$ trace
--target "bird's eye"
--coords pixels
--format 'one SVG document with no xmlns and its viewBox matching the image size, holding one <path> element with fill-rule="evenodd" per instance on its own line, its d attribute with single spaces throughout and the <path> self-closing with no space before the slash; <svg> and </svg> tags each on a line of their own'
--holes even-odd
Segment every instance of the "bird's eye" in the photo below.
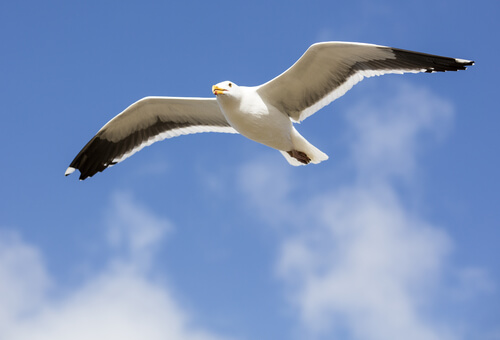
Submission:
<svg viewBox="0 0 500 340">
<path fill-rule="evenodd" d="M 231 87 L 232 87 L 232 83 L 229 83 L 228 86 Z"/>
</svg>

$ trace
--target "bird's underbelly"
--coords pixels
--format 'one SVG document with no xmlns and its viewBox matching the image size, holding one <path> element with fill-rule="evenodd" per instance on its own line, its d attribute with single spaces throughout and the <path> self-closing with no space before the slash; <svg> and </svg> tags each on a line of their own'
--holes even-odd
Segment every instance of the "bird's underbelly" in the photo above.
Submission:
<svg viewBox="0 0 500 340">
<path fill-rule="evenodd" d="M 279 111 L 275 112 L 242 112 L 238 110 L 228 110 L 223 112 L 229 123 L 242 135 L 252 140 L 276 149 L 286 151 L 293 149 L 291 138 L 292 123 L 290 119 Z"/>
</svg>

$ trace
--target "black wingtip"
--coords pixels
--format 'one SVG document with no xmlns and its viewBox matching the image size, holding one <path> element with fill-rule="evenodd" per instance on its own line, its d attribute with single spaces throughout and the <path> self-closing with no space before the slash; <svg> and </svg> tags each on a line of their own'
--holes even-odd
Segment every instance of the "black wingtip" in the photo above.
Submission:
<svg viewBox="0 0 500 340">
<path fill-rule="evenodd" d="M 69 166 L 66 171 L 64 175 L 66 177 L 70 175 L 77 170 L 81 171 L 80 172 L 79 180 L 81 181 L 87 178 L 87 177 L 91 177 L 93 175 L 84 174 L 80 169 L 70 166 Z"/>
<path fill-rule="evenodd" d="M 406 50 L 394 48 L 391 49 L 394 54 L 396 59 L 407 64 L 410 68 L 413 67 L 417 68 L 420 67 L 428 73 L 452 71 L 466 70 L 466 67 L 474 65 L 474 61 L 463 59 L 446 57 L 442 56 Z"/>
<path fill-rule="evenodd" d="M 102 172 L 104 170 L 110 165 L 108 159 L 111 157 L 109 144 L 113 143 L 98 137 L 100 136 L 94 136 L 78 154 L 67 169 L 65 175 L 69 175 L 78 169 L 80 172 L 79 180 L 83 180 L 94 175 L 98 172 Z"/>
</svg>

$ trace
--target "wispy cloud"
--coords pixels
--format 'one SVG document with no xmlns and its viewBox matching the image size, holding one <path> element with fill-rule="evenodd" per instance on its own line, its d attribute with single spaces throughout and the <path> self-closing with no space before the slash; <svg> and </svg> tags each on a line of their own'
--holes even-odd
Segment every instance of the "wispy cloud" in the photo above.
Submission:
<svg viewBox="0 0 500 340">
<path fill-rule="evenodd" d="M 88 278 L 78 287 L 63 294 L 51 294 L 59 289 L 57 283 L 49 275 L 40 253 L 35 246 L 26 243 L 15 233 L 7 233 L 0 238 L 0 338 L 9 340 L 110 339 L 146 339 L 213 340 L 222 338 L 197 326 L 187 312 L 176 302 L 169 289 L 160 278 L 155 278 L 149 270 L 156 246 L 160 244 L 166 232 L 172 229 L 172 225 L 164 218 L 158 216 L 140 204 L 130 194 L 118 193 L 111 200 L 107 222 L 109 233 L 109 243 L 112 254 L 104 270 Z"/>
<path fill-rule="evenodd" d="M 51 285 L 51 281 L 49 276 L 46 271 L 41 255 L 36 248 L 30 246 L 24 243 L 16 233 L 0 230 L 0 338 L 8 339 L 5 335 L 7 330 L 11 328 L 22 316 L 26 316 L 41 309 L 45 301 L 45 297 Z"/>
<path fill-rule="evenodd" d="M 289 179 L 286 175 L 288 171 L 288 164 L 283 170 L 283 167 L 278 168 L 268 164 L 277 164 L 271 162 L 261 161 L 244 164 L 239 171 L 238 179 L 239 187 L 247 194 L 248 200 L 251 204 L 253 209 L 257 209 L 258 213 L 269 222 L 274 222 L 278 223 L 282 221 L 292 214 L 293 207 L 287 203 L 288 198 L 292 193 L 293 186 L 290 183 Z M 276 176 L 282 170 L 284 176 Z"/>
<path fill-rule="evenodd" d="M 345 339 L 459 339 L 460 333 L 432 312 L 446 301 L 439 296 L 450 288 L 443 278 L 444 273 L 453 270 L 448 261 L 454 244 L 443 228 L 426 220 L 404 204 L 412 197 L 404 196 L 396 189 L 395 179 L 402 179 L 411 184 L 418 169 L 418 154 L 430 138 L 440 137 L 448 128 L 453 116 L 453 105 L 424 89 L 401 83 L 397 90 L 392 90 L 392 100 L 385 92 L 383 103 L 374 97 L 358 104 L 347 113 L 346 118 L 349 138 L 346 147 L 351 150 L 348 162 L 353 177 L 351 182 L 335 188 L 329 187 L 327 177 L 322 192 L 298 199 L 292 194 L 302 182 L 290 170 L 282 171 L 258 162 L 243 166 L 241 178 L 247 180 L 240 186 L 248 195 L 251 204 L 258 207 L 270 222 L 296 226 L 285 232 L 277 264 L 277 273 L 288 289 L 290 302 L 295 309 L 308 338 L 319 338 L 337 335 Z M 411 187 L 405 195 L 412 195 Z"/>
<path fill-rule="evenodd" d="M 159 217 L 150 212 L 147 208 L 135 202 L 131 194 L 124 192 L 117 192 L 112 196 L 110 213 L 108 213 L 106 224 L 108 232 L 108 239 L 110 246 L 112 246 L 115 253 L 121 255 L 114 259 L 125 263 L 130 267 L 134 267 L 138 270 L 148 270 L 156 250 L 167 233 L 173 229 L 171 224 L 167 219 Z"/>
<path fill-rule="evenodd" d="M 393 99 L 388 99 L 386 94 L 382 95 L 381 91 L 356 105 L 347 112 L 347 122 L 351 131 L 348 146 L 351 150 L 354 170 L 358 173 L 358 180 L 374 180 L 383 182 L 397 178 L 407 178 L 412 175 L 416 169 L 416 164 L 423 145 L 428 144 L 428 140 L 439 140 L 447 133 L 453 120 L 453 108 L 451 103 L 430 93 L 427 89 L 412 86 L 405 82 L 398 82 L 398 89 L 393 90 Z"/>
<path fill-rule="evenodd" d="M 351 338 L 376 339 L 446 339 L 445 334 L 426 320 L 424 307 L 432 302 L 450 246 L 449 237 L 439 229 L 420 220 L 405 210 L 395 193 L 387 188 L 356 188 L 352 187 L 330 194 L 315 203 L 316 216 L 311 226 L 312 234 L 305 232 L 292 236 L 284 242 L 278 268 L 281 277 L 294 286 L 293 300 L 300 310 L 300 316 L 307 328 L 316 333 L 345 328 L 351 334 Z"/>
</svg>

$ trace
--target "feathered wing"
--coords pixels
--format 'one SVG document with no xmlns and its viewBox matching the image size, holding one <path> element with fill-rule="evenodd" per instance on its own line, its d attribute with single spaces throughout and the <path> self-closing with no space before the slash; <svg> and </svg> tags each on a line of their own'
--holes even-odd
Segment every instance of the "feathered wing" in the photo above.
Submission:
<svg viewBox="0 0 500 340">
<path fill-rule="evenodd" d="M 257 91 L 264 100 L 287 114 L 295 121 L 301 121 L 344 94 L 363 78 L 392 73 L 444 72 L 449 71 L 465 70 L 467 66 L 473 65 L 473 61 L 445 57 L 370 44 L 334 42 L 326 42 L 312 45 L 297 62 L 286 71 L 272 80 L 260 86 Z"/>
<path fill-rule="evenodd" d="M 222 114 L 216 100 L 211 98 L 146 97 L 134 103 L 103 126 L 78 154 L 67 169 L 65 175 L 69 175 L 77 169 L 81 171 L 80 180 L 90 177 L 112 165 L 122 161 L 143 148 L 155 142 L 181 135 L 204 132 L 214 132 L 237 133 L 230 125 Z"/>
</svg>

